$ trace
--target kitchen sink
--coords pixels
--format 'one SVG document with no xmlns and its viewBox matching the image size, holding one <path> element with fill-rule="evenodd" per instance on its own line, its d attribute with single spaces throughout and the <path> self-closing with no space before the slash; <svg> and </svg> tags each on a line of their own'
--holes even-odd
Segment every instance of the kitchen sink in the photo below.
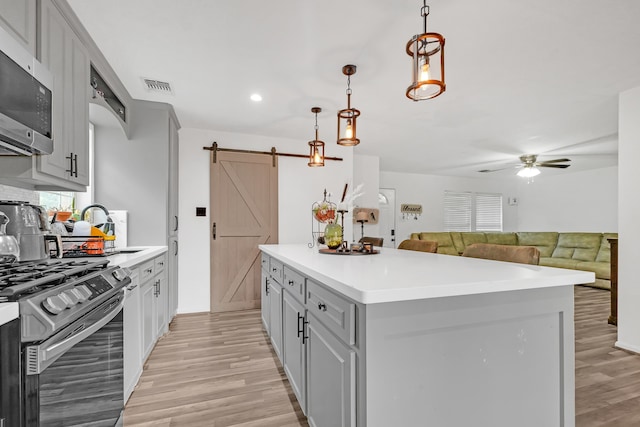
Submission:
<svg viewBox="0 0 640 427">
<path fill-rule="evenodd" d="M 143 249 L 124 248 L 123 248 L 119 249 L 118 248 L 119 253 L 136 253 L 142 251 Z"/>
</svg>

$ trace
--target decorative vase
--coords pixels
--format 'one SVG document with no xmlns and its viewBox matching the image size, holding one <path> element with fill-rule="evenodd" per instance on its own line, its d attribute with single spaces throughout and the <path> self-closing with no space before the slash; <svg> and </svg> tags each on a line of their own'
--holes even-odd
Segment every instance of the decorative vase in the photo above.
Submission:
<svg viewBox="0 0 640 427">
<path fill-rule="evenodd" d="M 343 232 L 342 227 L 337 223 L 331 222 L 326 226 L 324 234 L 325 244 L 331 249 L 336 249 L 342 244 L 343 236 Z"/>
</svg>

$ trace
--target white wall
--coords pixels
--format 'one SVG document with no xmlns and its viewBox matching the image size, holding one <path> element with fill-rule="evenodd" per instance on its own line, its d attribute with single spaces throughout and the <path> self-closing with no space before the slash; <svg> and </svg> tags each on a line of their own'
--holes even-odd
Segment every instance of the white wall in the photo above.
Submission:
<svg viewBox="0 0 640 427">
<path fill-rule="evenodd" d="M 638 279 L 640 272 L 638 266 L 639 256 L 638 243 L 640 239 L 640 200 L 638 188 L 640 177 L 637 161 L 640 156 L 640 119 L 640 87 L 620 93 L 619 102 L 619 181 L 618 194 L 619 198 L 618 211 L 619 231 L 618 304 L 618 339 L 616 346 L 636 352 L 640 352 L 640 308 L 640 283 Z"/>
<path fill-rule="evenodd" d="M 618 232 L 617 208 L 618 204 L 618 167 L 605 168 L 573 173 L 569 172 L 553 176 L 545 176 L 544 170 L 533 182 L 527 184 L 525 180 L 518 180 L 518 187 L 517 191 L 519 199 L 518 220 L 518 231 L 547 231 Z"/>
<path fill-rule="evenodd" d="M 210 152 L 202 149 L 217 141 L 220 148 L 231 148 L 266 151 L 274 147 L 280 152 L 308 154 L 306 140 L 296 140 L 187 128 L 180 129 L 180 189 L 180 214 L 179 302 L 178 313 L 210 311 L 209 233 L 210 223 L 209 190 L 209 172 Z M 311 239 L 311 207 L 314 201 L 322 200 L 324 188 L 333 194 L 332 201 L 339 202 L 345 182 L 353 182 L 353 148 L 341 147 L 334 144 L 327 144 L 326 156 L 341 157 L 344 161 L 326 161 L 324 168 L 309 168 L 306 160 L 302 158 L 278 157 L 279 177 L 278 181 L 279 201 L 279 243 L 309 243 Z M 207 217 L 195 217 L 195 207 L 207 207 Z M 345 219 L 345 235 L 352 235 L 350 216 Z"/>
<path fill-rule="evenodd" d="M 443 214 L 443 196 L 445 190 L 499 193 L 503 194 L 503 230 L 508 231 L 516 231 L 519 207 L 507 205 L 507 198 L 517 196 L 517 181 L 500 179 L 480 179 L 388 172 L 383 171 L 380 175 L 380 188 L 396 188 L 396 239 L 397 243 L 408 238 L 412 232 L 431 231 L 442 231 L 444 227 Z M 422 204 L 424 213 L 416 220 L 412 219 L 403 220 L 399 211 L 400 205 L 405 203 L 412 204 Z"/>
<path fill-rule="evenodd" d="M 353 162 L 353 184 L 354 188 L 361 184 L 364 186 L 362 188 L 363 194 L 355 200 L 354 207 L 375 208 L 379 208 L 378 196 L 380 187 L 379 182 L 380 177 L 379 164 L 379 157 L 368 155 L 355 155 Z M 380 236 L 378 224 L 372 224 L 364 223 L 364 236 L 368 236 L 375 237 Z M 353 233 L 353 240 L 358 241 L 362 235 L 362 229 L 360 223 L 355 223 Z"/>
<path fill-rule="evenodd" d="M 20 201 L 24 201 L 28 202 L 32 204 L 39 204 L 39 195 L 37 191 L 36 191 L 10 186 L 0 184 L 0 200 Z"/>
</svg>

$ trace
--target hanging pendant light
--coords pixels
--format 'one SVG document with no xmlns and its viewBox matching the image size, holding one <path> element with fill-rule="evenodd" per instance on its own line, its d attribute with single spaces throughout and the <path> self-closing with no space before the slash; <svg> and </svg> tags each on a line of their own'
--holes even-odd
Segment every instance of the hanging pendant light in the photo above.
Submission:
<svg viewBox="0 0 640 427">
<path fill-rule="evenodd" d="M 343 74 L 347 75 L 347 88 L 346 92 L 347 96 L 347 108 L 339 111 L 338 114 L 338 137 L 337 144 L 345 146 L 354 146 L 359 144 L 360 142 L 356 135 L 356 121 L 361 111 L 351 107 L 350 98 L 351 100 L 350 76 L 356 73 L 356 65 L 345 65 L 342 69 Z"/>
<path fill-rule="evenodd" d="M 308 142 L 310 151 L 309 154 L 309 161 L 308 166 L 313 167 L 323 167 L 325 158 L 324 153 L 325 143 L 318 139 L 318 130 L 317 117 L 318 113 L 322 111 L 320 107 L 312 107 L 311 111 L 315 114 L 315 139 Z"/>
<path fill-rule="evenodd" d="M 426 0 L 423 0 L 423 6 L 421 9 L 421 13 L 424 23 L 424 31 L 422 34 L 414 35 L 411 40 L 407 43 L 406 50 L 407 54 L 412 57 L 412 84 L 407 88 L 406 96 L 415 101 L 430 99 L 436 97 L 441 94 L 446 90 L 444 67 L 444 50 L 445 40 L 443 36 L 437 33 L 431 33 L 427 32 L 427 17 L 429 14 L 429 6 L 426 5 Z"/>
</svg>

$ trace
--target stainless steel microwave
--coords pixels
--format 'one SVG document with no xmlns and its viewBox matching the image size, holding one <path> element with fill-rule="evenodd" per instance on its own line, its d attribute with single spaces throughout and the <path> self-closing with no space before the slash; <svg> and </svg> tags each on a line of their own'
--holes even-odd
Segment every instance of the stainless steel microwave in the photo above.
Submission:
<svg viewBox="0 0 640 427">
<path fill-rule="evenodd" d="M 0 155 L 18 155 L 51 154 L 53 150 L 52 121 L 52 91 L 53 77 L 49 71 L 40 63 L 6 31 L 0 27 Z"/>
</svg>

